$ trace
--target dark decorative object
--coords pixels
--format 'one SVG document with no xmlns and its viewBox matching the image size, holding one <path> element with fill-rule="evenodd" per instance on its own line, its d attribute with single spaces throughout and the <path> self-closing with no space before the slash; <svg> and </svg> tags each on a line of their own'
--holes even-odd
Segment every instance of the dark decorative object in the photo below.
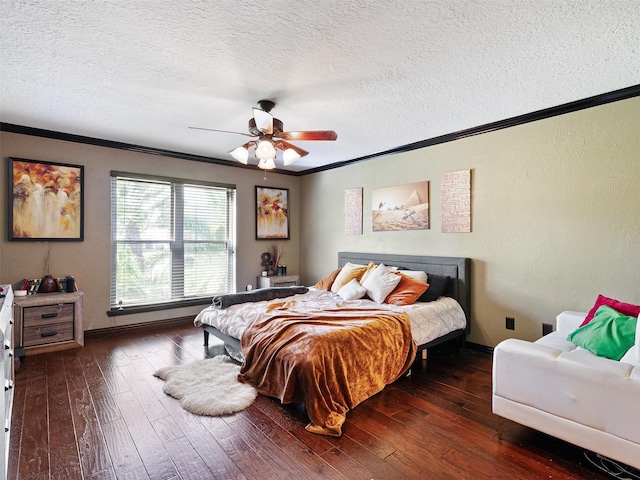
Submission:
<svg viewBox="0 0 640 480">
<path fill-rule="evenodd" d="M 42 278 L 39 289 L 39 293 L 50 293 L 58 291 L 58 286 L 55 278 L 51 275 L 47 275 Z"/>
<path fill-rule="evenodd" d="M 268 271 L 271 269 L 272 263 L 271 258 L 271 254 L 268 252 L 263 252 L 261 257 L 262 261 L 261 265 L 262 265 L 264 271 Z"/>
</svg>

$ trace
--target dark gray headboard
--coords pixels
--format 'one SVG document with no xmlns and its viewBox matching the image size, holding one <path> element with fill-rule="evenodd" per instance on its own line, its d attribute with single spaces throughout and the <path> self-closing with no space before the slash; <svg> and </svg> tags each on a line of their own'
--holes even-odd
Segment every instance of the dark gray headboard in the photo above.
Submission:
<svg viewBox="0 0 640 480">
<path fill-rule="evenodd" d="M 471 288 L 471 259 L 462 257 L 446 257 L 364 253 L 358 252 L 338 252 L 338 266 L 342 267 L 348 262 L 366 265 L 370 261 L 409 270 L 422 270 L 428 274 L 447 276 L 451 277 L 445 295 L 456 299 L 463 309 L 467 318 L 467 333 L 469 332 L 471 320 L 471 300 L 470 296 Z"/>
</svg>

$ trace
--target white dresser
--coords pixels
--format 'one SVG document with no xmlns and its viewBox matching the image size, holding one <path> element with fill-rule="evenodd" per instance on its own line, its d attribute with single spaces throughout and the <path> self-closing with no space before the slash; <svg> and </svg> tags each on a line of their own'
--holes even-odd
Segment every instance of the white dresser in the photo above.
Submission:
<svg viewBox="0 0 640 480">
<path fill-rule="evenodd" d="M 0 300 L 0 340 L 3 346 L 3 352 L 0 362 L 0 369 L 3 373 L 4 393 L 0 395 L 0 411 L 3 415 L 4 430 L 0 435 L 0 479 L 5 479 L 7 474 L 8 456 L 10 432 L 14 387 L 14 354 L 13 331 L 14 324 L 13 313 L 13 291 L 11 285 L 1 285 L 2 289 Z"/>
</svg>

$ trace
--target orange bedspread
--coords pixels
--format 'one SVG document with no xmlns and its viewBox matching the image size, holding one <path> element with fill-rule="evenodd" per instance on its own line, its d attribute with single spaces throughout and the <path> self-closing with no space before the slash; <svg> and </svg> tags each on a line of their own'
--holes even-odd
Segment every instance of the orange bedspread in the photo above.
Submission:
<svg viewBox="0 0 640 480">
<path fill-rule="evenodd" d="M 241 368 L 239 380 L 253 385 L 260 393 L 280 399 L 282 403 L 303 401 L 311 423 L 305 428 L 312 432 L 340 437 L 347 412 L 397 379 L 409 368 L 415 357 L 416 346 L 412 339 L 409 320 L 406 314 L 380 310 L 362 309 L 310 311 L 296 307 L 295 300 L 272 305 L 265 316 L 247 326 L 241 339 L 245 361 Z"/>
</svg>

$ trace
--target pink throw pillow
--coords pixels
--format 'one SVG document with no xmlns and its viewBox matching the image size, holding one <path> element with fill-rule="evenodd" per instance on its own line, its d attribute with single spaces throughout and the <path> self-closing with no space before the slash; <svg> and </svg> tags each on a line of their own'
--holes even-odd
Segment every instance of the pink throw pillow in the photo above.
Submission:
<svg viewBox="0 0 640 480">
<path fill-rule="evenodd" d="M 640 306 L 626 303 L 610 298 L 604 296 L 600 294 L 597 299 L 592 309 L 588 313 L 581 325 L 581 327 L 589 323 L 593 318 L 598 308 L 603 305 L 606 305 L 621 313 L 626 316 L 633 316 L 637 317 L 640 313 Z"/>
</svg>

